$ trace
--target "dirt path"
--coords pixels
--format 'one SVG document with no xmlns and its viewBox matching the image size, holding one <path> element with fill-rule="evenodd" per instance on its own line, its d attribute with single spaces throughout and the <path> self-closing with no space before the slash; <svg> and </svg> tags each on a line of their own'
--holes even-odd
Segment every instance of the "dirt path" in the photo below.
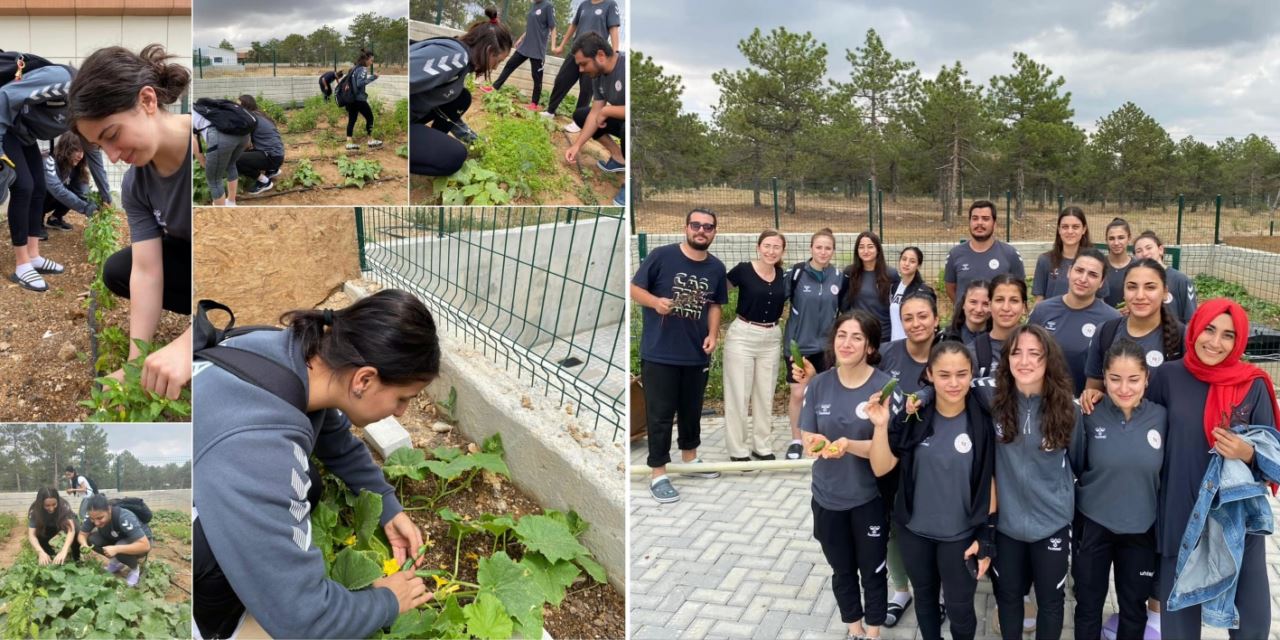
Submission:
<svg viewBox="0 0 1280 640">
<path fill-rule="evenodd" d="M 89 397 L 93 376 L 89 359 L 90 346 L 84 299 L 95 276 L 93 268 L 88 262 L 83 236 L 86 217 L 71 212 L 65 219 L 75 228 L 69 231 L 49 230 L 50 240 L 41 244 L 41 254 L 66 266 L 65 274 L 45 277 L 51 289 L 42 293 L 28 291 L 6 279 L 13 270 L 11 252 L 0 263 L 4 278 L 0 283 L 0 398 L 0 421 L 27 422 L 75 422 L 87 418 L 89 411 L 75 403 Z M 166 343 L 186 328 L 186 318 L 165 312 L 156 339 Z M 109 314 L 108 323 L 127 327 L 127 300 Z"/>
<path fill-rule="evenodd" d="M 170 586 L 165 595 L 165 600 L 169 602 L 177 602 L 190 600 L 192 593 L 192 574 L 191 570 L 192 556 L 192 551 L 190 543 L 185 543 L 171 537 L 167 537 L 162 541 L 158 541 L 151 553 L 150 561 L 163 560 L 171 566 L 173 570 L 170 579 Z"/>
<path fill-rule="evenodd" d="M 21 552 L 26 536 L 27 530 L 25 517 L 20 517 L 20 521 L 12 528 L 8 535 L 0 545 L 0 567 L 7 568 L 13 565 L 17 556 Z"/>
</svg>

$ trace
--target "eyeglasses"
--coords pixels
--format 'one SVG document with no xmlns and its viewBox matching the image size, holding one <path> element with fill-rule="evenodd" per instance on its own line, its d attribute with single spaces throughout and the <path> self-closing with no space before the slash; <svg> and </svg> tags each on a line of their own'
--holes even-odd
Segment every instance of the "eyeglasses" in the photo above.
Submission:
<svg viewBox="0 0 1280 640">
<path fill-rule="evenodd" d="M 689 222 L 687 226 L 695 232 L 704 230 L 707 231 L 715 231 L 716 227 L 716 223 L 709 223 Z"/>
</svg>

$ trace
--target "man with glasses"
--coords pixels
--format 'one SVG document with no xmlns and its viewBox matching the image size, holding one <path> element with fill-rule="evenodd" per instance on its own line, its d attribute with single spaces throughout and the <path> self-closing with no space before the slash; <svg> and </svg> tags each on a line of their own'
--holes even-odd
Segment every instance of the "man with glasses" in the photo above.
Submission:
<svg viewBox="0 0 1280 640">
<path fill-rule="evenodd" d="M 971 239 L 952 248 L 945 263 L 944 276 L 948 296 L 954 303 L 958 291 L 965 291 L 969 282 L 977 280 L 989 281 L 999 274 L 1009 274 L 1025 281 L 1025 269 L 1019 252 L 1012 246 L 994 238 L 997 216 L 995 203 L 979 199 L 969 207 L 969 226 Z"/>
<path fill-rule="evenodd" d="M 716 232 L 716 215 L 707 209 L 694 209 L 686 215 L 685 242 L 655 248 L 641 264 L 630 286 L 632 300 L 643 308 L 643 326 L 641 339 L 642 381 L 647 412 L 648 464 L 652 469 L 650 491 L 656 502 L 665 503 L 679 501 L 679 494 L 665 473 L 669 462 L 673 420 L 677 418 L 677 443 L 684 463 L 701 463 L 696 451 L 700 443 L 700 421 L 711 356 L 716 346 L 722 306 L 729 300 L 725 264 L 707 252 Z M 687 474 L 705 478 L 720 477 L 718 471 Z"/>
</svg>

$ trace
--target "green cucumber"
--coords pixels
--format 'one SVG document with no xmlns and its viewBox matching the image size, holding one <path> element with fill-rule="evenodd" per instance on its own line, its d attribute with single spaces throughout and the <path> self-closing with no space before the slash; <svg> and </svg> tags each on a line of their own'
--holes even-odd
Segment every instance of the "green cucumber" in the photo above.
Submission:
<svg viewBox="0 0 1280 640">
<path fill-rule="evenodd" d="M 791 352 L 793 363 L 796 366 L 803 368 L 803 356 L 800 351 L 796 342 L 791 342 Z"/>
<path fill-rule="evenodd" d="M 818 442 L 811 450 L 812 453 L 817 453 L 822 451 L 826 447 L 828 443 L 824 442 Z"/>
<path fill-rule="evenodd" d="M 898 379 L 893 378 L 883 388 L 880 393 L 880 397 L 881 401 L 890 397 L 898 384 Z"/>
</svg>

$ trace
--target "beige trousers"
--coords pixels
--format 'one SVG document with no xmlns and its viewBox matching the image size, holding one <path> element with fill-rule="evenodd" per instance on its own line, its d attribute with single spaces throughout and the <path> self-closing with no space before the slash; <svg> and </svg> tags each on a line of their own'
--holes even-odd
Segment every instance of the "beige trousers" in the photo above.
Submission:
<svg viewBox="0 0 1280 640">
<path fill-rule="evenodd" d="M 723 378 L 725 409 L 726 446 L 731 457 L 746 458 L 753 452 L 766 456 L 771 453 L 771 425 L 773 397 L 779 368 L 782 330 L 779 324 L 769 328 L 752 325 L 739 319 L 730 324 L 724 343 L 723 362 Z M 752 415 L 748 420 L 748 406 Z"/>
</svg>

